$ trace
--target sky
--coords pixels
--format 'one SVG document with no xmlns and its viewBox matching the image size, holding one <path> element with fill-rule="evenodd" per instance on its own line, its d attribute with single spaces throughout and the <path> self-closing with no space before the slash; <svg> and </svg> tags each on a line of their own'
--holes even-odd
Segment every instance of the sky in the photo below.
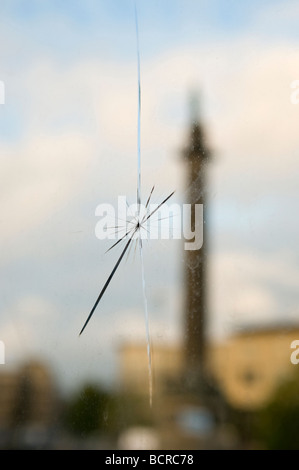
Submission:
<svg viewBox="0 0 299 470">
<path fill-rule="evenodd" d="M 2 0 L 0 8 L 0 80 L 5 84 L 5 103 L 0 105 L 0 274 L 1 278 L 0 317 L 0 338 L 5 344 L 6 364 L 1 366 L 9 370 L 27 358 L 36 357 L 49 362 L 63 386 L 69 387 L 90 377 L 109 382 L 117 379 L 120 347 L 124 342 L 146 339 L 138 253 L 129 257 L 119 270 L 83 336 L 78 334 L 120 251 L 116 249 L 105 254 L 110 242 L 95 237 L 96 207 L 102 203 L 116 204 L 118 195 L 125 195 L 133 202 L 136 194 L 137 160 L 137 64 L 134 2 L 130 0 L 40 1 Z M 291 102 L 292 82 L 298 80 L 299 35 L 298 31 L 299 7 L 296 1 L 255 1 L 136 0 L 139 28 L 142 102 L 141 123 L 141 152 L 142 194 L 145 199 L 155 183 L 154 202 L 159 202 L 175 189 L 174 201 L 182 202 L 187 184 L 181 150 L 188 140 L 190 121 L 190 93 L 199 95 L 199 114 L 213 155 L 208 170 L 209 194 L 209 330 L 212 337 L 221 339 L 247 323 L 294 320 L 298 319 L 299 279 L 297 196 L 299 167 L 298 143 L 299 106 Z M 144 248 L 146 279 L 152 342 L 170 342 L 182 339 L 184 252 L 180 240 L 151 240 Z"/>
</svg>

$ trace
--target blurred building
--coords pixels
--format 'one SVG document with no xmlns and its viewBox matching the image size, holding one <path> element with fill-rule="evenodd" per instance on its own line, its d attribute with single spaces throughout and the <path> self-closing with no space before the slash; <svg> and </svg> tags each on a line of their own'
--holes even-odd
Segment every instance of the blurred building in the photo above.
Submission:
<svg viewBox="0 0 299 470">
<path fill-rule="evenodd" d="M 122 346 L 120 350 L 120 378 L 122 390 L 130 393 L 133 391 L 138 394 L 147 395 L 149 390 L 149 375 L 147 349 L 144 343 L 127 343 Z M 167 345 L 163 344 L 154 344 L 152 348 L 152 362 L 153 380 L 155 392 L 160 395 L 171 387 L 177 384 L 178 379 L 181 375 L 183 370 L 184 360 L 182 349 L 177 347 L 177 345 Z"/>
<path fill-rule="evenodd" d="M 296 369 L 296 365 L 292 364 L 290 357 L 292 352 L 291 343 L 295 340 L 299 340 L 299 325 L 268 324 L 245 328 L 241 331 L 230 336 L 221 343 L 210 340 L 207 346 L 207 369 L 218 385 L 230 405 L 237 409 L 250 410 L 255 410 L 266 404 L 275 390 L 281 383 L 290 378 Z M 161 396 L 176 388 L 184 367 L 184 344 L 154 346 L 153 353 L 154 387 L 154 395 Z M 136 392 L 144 395 L 148 395 L 147 356 L 145 344 L 125 344 L 121 350 L 121 366 L 122 388 L 128 392 Z"/>
<path fill-rule="evenodd" d="M 12 412 L 14 408 L 16 400 L 17 390 L 17 375 L 10 372 L 6 372 L 5 370 L 0 372 L 0 429 L 7 428 L 11 424 Z"/>
<path fill-rule="evenodd" d="M 185 329 L 185 364 L 184 375 L 190 387 L 197 389 L 202 388 L 200 383 L 204 380 L 206 336 L 206 326 L 208 314 L 207 303 L 207 284 L 206 280 L 207 256 L 207 203 L 207 165 L 210 161 L 211 154 L 207 146 L 204 129 L 199 117 L 197 96 L 191 96 L 191 117 L 189 138 L 182 152 L 187 174 L 186 179 L 186 199 L 182 203 L 191 205 L 191 229 L 193 233 L 203 231 L 203 244 L 200 249 L 192 250 L 185 250 L 184 255 L 185 261 L 184 265 L 185 287 L 185 306 L 183 314 Z M 195 215 L 197 205 L 203 205 L 203 220 L 198 220 Z"/>
<path fill-rule="evenodd" d="M 12 447 L 17 448 L 44 445 L 48 437 L 48 431 L 55 422 L 58 411 L 57 405 L 58 403 L 56 390 L 51 373 L 47 366 L 37 361 L 31 361 L 19 367 L 16 371 L 9 371 L 3 370 L 0 374 L 0 448 Z"/>
<path fill-rule="evenodd" d="M 37 361 L 31 361 L 22 366 L 18 371 L 16 375 L 14 397 L 15 395 L 14 408 L 12 412 L 12 418 L 18 422 L 42 424 L 46 426 L 52 423 L 56 402 L 56 395 L 53 380 L 50 371 L 47 366 Z"/>
<path fill-rule="evenodd" d="M 227 400 L 233 407 L 246 410 L 255 410 L 266 404 L 277 387 L 295 372 L 296 365 L 292 364 L 290 358 L 292 352 L 291 345 L 292 341 L 299 339 L 299 325 L 277 324 L 261 325 L 248 327 L 233 335 L 221 344 L 210 344 L 208 357 L 209 369 L 217 381 Z"/>
<path fill-rule="evenodd" d="M 185 387 L 184 375 L 185 369 L 185 350 L 184 345 L 168 344 L 154 344 L 152 350 L 153 392 L 153 400 L 152 407 L 149 406 L 149 382 L 147 349 L 145 343 L 126 343 L 120 350 L 120 367 L 121 389 L 125 394 L 136 398 L 134 410 L 136 417 L 136 425 L 143 421 L 146 414 L 150 419 L 150 429 L 155 431 L 159 449 L 192 449 L 212 447 L 211 440 L 212 417 L 206 408 L 200 407 L 198 398 Z"/>
</svg>

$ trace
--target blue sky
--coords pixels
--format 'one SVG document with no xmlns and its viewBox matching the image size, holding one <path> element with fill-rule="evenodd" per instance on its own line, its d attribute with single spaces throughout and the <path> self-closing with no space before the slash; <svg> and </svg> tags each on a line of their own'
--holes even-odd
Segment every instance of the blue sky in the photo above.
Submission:
<svg viewBox="0 0 299 470">
<path fill-rule="evenodd" d="M 30 2 L 13 0 L 1 2 L 1 12 L 2 24 L 14 36 L 15 32 L 24 45 L 29 44 L 28 48 L 22 51 L 22 55 L 29 56 L 37 52 L 61 56 L 65 60 L 75 59 L 78 54 L 104 54 L 114 59 L 134 57 L 135 32 L 134 27 L 134 0 L 94 1 L 81 2 L 77 1 L 46 1 L 40 2 L 31 0 Z M 211 1 L 177 0 L 160 2 L 156 0 L 151 2 L 145 1 L 136 2 L 139 16 L 142 51 L 143 55 L 161 53 L 171 47 L 178 47 L 198 41 L 207 41 L 214 39 L 237 38 L 245 34 L 269 36 L 275 38 L 290 36 L 297 32 L 295 21 L 288 20 L 287 24 L 282 19 L 279 23 L 271 12 L 278 13 L 285 10 L 280 1 Z M 269 14 L 261 22 L 257 22 L 261 12 L 267 11 L 269 7 Z"/>
<path fill-rule="evenodd" d="M 0 2 L 0 78 L 6 86 L 6 102 L 0 106 L 1 219 L 1 282 L 4 294 L 1 300 L 0 339 L 6 343 L 8 367 L 23 359 L 24 343 L 29 354 L 48 358 L 64 380 L 70 383 L 87 374 L 106 379 L 117 367 L 116 351 L 120 342 L 144 337 L 144 326 L 138 262 L 128 261 L 111 287 L 85 338 L 79 344 L 77 334 L 118 253 L 104 256 L 107 245 L 95 238 L 95 209 L 100 202 L 114 202 L 119 194 L 135 197 L 136 175 L 136 120 L 137 102 L 135 18 L 133 1 L 8 1 Z M 214 156 L 209 169 L 211 273 L 212 297 L 211 328 L 219 337 L 243 321 L 297 316 L 299 265 L 297 245 L 298 222 L 295 216 L 298 179 L 298 107 L 290 103 L 290 83 L 298 77 L 298 29 L 299 9 L 294 1 L 142 1 L 137 3 L 139 20 L 142 82 L 142 181 L 145 195 L 156 183 L 156 203 L 176 188 L 177 201 L 183 200 L 186 182 L 180 152 L 188 137 L 190 89 L 195 89 L 201 96 L 201 115 Z M 146 259 L 150 312 L 154 340 L 173 340 L 179 338 L 184 288 L 182 281 L 184 257 L 177 242 L 147 245 Z"/>
</svg>

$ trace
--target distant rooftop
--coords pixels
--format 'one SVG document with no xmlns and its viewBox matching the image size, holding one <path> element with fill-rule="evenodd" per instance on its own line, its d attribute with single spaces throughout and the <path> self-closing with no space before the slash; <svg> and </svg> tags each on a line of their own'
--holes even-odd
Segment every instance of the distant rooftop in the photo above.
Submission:
<svg viewBox="0 0 299 470">
<path fill-rule="evenodd" d="M 297 329 L 299 330 L 299 320 L 287 320 L 283 319 L 285 320 L 260 323 L 245 323 L 237 325 L 232 335 L 237 336 L 255 334 L 262 334 L 276 332 L 281 331 L 282 333 L 291 331 Z"/>
</svg>

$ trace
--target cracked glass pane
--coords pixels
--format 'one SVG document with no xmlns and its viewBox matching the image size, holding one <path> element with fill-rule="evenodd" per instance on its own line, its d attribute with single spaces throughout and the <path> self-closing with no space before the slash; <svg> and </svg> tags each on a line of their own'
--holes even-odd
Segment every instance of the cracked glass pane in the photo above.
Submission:
<svg viewBox="0 0 299 470">
<path fill-rule="evenodd" d="M 299 11 L 293 1 L 199 2 L 195 0 L 158 1 L 128 0 L 73 2 L 9 0 L 0 4 L 0 244 L 1 248 L 0 347 L 0 449 L 99 449 L 104 450 L 297 449 L 299 440 L 298 411 L 298 376 L 299 348 L 297 222 L 299 77 L 297 64 Z"/>
</svg>

